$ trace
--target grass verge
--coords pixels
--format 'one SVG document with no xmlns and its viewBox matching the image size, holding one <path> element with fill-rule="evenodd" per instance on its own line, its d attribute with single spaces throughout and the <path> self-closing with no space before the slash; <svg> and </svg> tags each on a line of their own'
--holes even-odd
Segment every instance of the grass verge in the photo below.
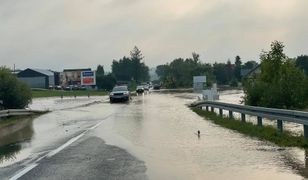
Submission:
<svg viewBox="0 0 308 180">
<path fill-rule="evenodd" d="M 223 127 L 234 130 L 240 133 L 253 137 L 259 138 L 260 140 L 264 140 L 272 142 L 279 146 L 288 147 L 295 147 L 308 148 L 308 141 L 305 140 L 303 136 L 296 136 L 292 134 L 292 133 L 288 131 L 280 132 L 275 128 L 271 126 L 263 126 L 261 127 L 253 124 L 249 122 L 244 123 L 238 120 L 227 118 L 229 117 L 221 117 L 217 114 L 214 112 L 210 112 L 196 108 L 191 108 L 194 112 L 208 120 L 210 120 L 214 123 Z"/>
<path fill-rule="evenodd" d="M 33 90 L 32 92 L 32 96 L 33 98 L 50 97 L 62 97 L 60 96 L 66 97 L 71 96 L 69 97 L 74 97 L 76 94 L 77 98 L 79 96 L 89 96 L 87 95 L 94 96 L 101 96 L 106 95 L 109 93 L 105 91 L 70 91 L 52 90 L 47 90 L 41 91 Z"/>
<path fill-rule="evenodd" d="M 18 116 L 2 117 L 0 120 L 0 128 L 4 126 L 8 126 L 12 124 L 18 123 L 20 120 L 29 119 L 33 119 L 41 115 L 42 114 L 33 114 L 35 115 L 30 115 Z"/>
</svg>

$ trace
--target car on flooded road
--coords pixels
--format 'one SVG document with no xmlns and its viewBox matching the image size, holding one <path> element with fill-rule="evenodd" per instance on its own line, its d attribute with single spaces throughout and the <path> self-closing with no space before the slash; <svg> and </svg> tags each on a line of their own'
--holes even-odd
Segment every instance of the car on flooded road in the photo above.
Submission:
<svg viewBox="0 0 308 180">
<path fill-rule="evenodd" d="M 125 102 L 130 100 L 130 93 L 127 86 L 115 86 L 109 96 L 110 100 L 110 103 L 117 102 Z"/>
<path fill-rule="evenodd" d="M 136 90 L 136 94 L 137 93 L 139 94 L 144 93 L 144 87 L 142 86 L 137 86 Z"/>
</svg>

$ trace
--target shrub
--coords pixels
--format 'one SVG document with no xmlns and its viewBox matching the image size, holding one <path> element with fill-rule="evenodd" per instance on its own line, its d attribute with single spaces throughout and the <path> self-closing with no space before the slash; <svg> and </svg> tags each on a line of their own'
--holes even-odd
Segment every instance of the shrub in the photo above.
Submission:
<svg viewBox="0 0 308 180">
<path fill-rule="evenodd" d="M 297 68 L 295 64 L 295 60 L 288 58 L 283 52 L 283 44 L 280 42 L 274 41 L 271 46 L 271 51 L 262 53 L 260 58 L 261 60 L 261 74 L 259 74 L 253 79 L 249 78 L 245 80 L 244 85 L 245 96 L 244 98 L 245 104 L 256 106 L 270 107 L 273 108 L 301 109 L 306 107 L 308 102 L 308 87 L 307 83 L 308 81 L 307 77 L 301 70 Z"/>
<path fill-rule="evenodd" d="M 15 109 L 25 108 L 31 101 L 32 96 L 31 91 L 31 89 L 25 83 L 20 81 L 12 74 L 10 72 L 7 68 L 4 67 L 0 67 L 0 98 L 3 102 L 3 107 L 6 109 L 10 109 L 17 108 Z"/>
</svg>

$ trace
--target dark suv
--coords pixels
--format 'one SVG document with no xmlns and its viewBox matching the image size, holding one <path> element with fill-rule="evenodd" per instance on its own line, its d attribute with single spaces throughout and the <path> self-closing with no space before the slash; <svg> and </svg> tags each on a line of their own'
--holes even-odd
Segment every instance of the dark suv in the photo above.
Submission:
<svg viewBox="0 0 308 180">
<path fill-rule="evenodd" d="M 110 103 L 112 103 L 116 101 L 129 101 L 130 97 L 130 92 L 128 91 L 128 87 L 126 86 L 115 86 L 110 94 Z"/>
</svg>

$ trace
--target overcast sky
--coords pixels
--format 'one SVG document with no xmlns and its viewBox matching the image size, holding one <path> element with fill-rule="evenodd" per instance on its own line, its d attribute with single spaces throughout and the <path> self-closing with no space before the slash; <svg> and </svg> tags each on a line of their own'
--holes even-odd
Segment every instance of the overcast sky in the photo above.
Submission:
<svg viewBox="0 0 308 180">
<path fill-rule="evenodd" d="M 199 53 L 203 62 L 224 62 L 229 59 L 233 61 L 236 55 L 240 55 L 243 61 L 257 60 L 262 49 L 268 50 L 273 40 L 283 41 L 286 46 L 285 51 L 291 57 L 303 54 L 308 54 L 308 0 L 0 0 L 0 65 L 12 67 L 15 62 L 17 68 L 22 68 L 32 67 L 57 70 L 63 70 L 63 68 L 78 68 L 89 67 L 93 68 L 100 64 L 104 65 L 105 69 L 110 70 L 110 66 L 113 59 L 117 59 L 129 55 L 129 51 L 136 45 L 140 48 L 145 58 L 146 64 L 151 67 L 171 61 L 177 57 L 190 57 L 193 51 Z"/>
</svg>

